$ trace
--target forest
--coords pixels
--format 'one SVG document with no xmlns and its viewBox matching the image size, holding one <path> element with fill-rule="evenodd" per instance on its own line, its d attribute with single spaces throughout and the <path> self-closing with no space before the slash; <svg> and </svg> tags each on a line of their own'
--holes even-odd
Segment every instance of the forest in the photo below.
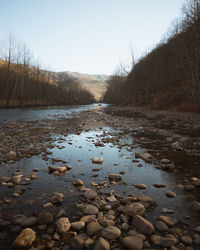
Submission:
<svg viewBox="0 0 200 250">
<path fill-rule="evenodd" d="M 147 106 L 158 109 L 175 109 L 185 111 L 200 111 L 200 33 L 200 0 L 187 0 L 182 7 L 181 16 L 178 20 L 174 22 L 165 36 L 155 48 L 137 61 L 137 63 L 133 64 L 130 72 L 124 72 L 123 67 L 117 73 L 110 77 L 109 82 L 109 87 L 104 97 L 104 102 L 120 105 L 138 105 Z"/>
<path fill-rule="evenodd" d="M 13 34 L 9 34 L 8 38 L 0 43 L 0 65 L 0 107 L 12 107 L 21 106 L 19 107 L 38 105 L 61 105 L 84 104 L 94 103 L 94 96 L 86 90 L 82 88 L 78 80 L 66 79 L 59 78 L 58 74 L 49 70 L 42 70 L 39 63 L 34 63 L 33 57 L 25 45 L 18 41 L 16 39 Z"/>
</svg>

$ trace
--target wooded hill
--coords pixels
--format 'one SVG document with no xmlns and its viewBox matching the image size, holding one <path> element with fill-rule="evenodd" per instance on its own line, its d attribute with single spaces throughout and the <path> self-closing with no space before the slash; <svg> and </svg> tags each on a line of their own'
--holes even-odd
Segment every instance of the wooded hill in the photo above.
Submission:
<svg viewBox="0 0 200 250">
<path fill-rule="evenodd" d="M 109 81 L 110 85 L 104 97 L 105 102 L 116 104 L 133 105 L 145 105 L 161 109 L 174 108 L 187 111 L 200 111 L 200 28 L 200 0 L 189 0 L 185 2 L 182 11 L 182 15 L 179 22 L 178 21 L 170 28 L 170 32 L 151 52 L 140 58 L 139 62 L 134 65 L 130 73 L 125 76 L 122 74 L 117 74 L 111 77 Z"/>
<path fill-rule="evenodd" d="M 17 42 L 13 36 L 10 36 L 4 45 L 1 53 L 4 60 L 0 60 L 0 107 L 7 107 L 41 105 L 60 105 L 83 104 L 87 104 L 95 102 L 94 96 L 87 90 L 83 88 L 78 80 L 67 79 L 62 79 L 63 85 L 58 84 L 58 76 L 55 72 L 43 70 L 38 66 L 33 66 L 31 54 L 26 48 Z"/>
</svg>

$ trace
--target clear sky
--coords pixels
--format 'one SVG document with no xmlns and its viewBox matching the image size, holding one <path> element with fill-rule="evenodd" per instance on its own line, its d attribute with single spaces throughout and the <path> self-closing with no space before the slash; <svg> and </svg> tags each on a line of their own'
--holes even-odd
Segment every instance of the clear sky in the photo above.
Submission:
<svg viewBox="0 0 200 250">
<path fill-rule="evenodd" d="M 130 43 L 132 44 L 136 57 L 139 57 L 159 42 L 162 36 L 167 30 L 171 22 L 180 15 L 183 0 L 0 0 L 0 40 L 5 39 L 9 32 L 13 32 L 17 39 L 23 41 L 31 51 L 36 59 L 38 57 L 42 65 L 56 71 L 73 71 L 85 73 L 91 73 L 112 74 L 121 61 L 124 64 L 128 63 L 130 58 L 129 47 Z"/>
</svg>

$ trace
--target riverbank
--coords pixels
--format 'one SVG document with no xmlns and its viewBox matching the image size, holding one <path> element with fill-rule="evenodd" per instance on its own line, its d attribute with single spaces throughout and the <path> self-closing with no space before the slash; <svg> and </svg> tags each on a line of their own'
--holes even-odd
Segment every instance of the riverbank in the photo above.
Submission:
<svg viewBox="0 0 200 250">
<path fill-rule="evenodd" d="M 100 106 L 93 109 L 69 114 L 71 117 L 65 117 L 65 113 L 49 117 L 49 119 L 2 121 L 0 131 L 0 164 L 1 171 L 0 202 L 1 206 L 0 219 L 0 246 L 4 249 L 12 249 L 13 245 L 22 249 L 22 244 L 27 244 L 27 249 L 111 249 L 146 249 L 150 248 L 159 249 L 167 248 L 172 249 L 198 249 L 200 243 L 199 214 L 199 185 L 200 144 L 199 140 L 200 118 L 197 114 L 149 111 L 147 110 L 110 107 L 105 108 Z M 22 240 L 28 236 L 26 243 Z M 100 160 L 101 165 L 94 162 Z"/>
</svg>

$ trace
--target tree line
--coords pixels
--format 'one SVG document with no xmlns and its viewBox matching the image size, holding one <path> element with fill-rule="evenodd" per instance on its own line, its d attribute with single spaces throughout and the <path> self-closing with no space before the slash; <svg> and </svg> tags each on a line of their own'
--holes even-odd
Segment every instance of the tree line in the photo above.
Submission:
<svg viewBox="0 0 200 250">
<path fill-rule="evenodd" d="M 35 63 L 30 52 L 25 45 L 17 41 L 11 33 L 6 40 L 0 43 L 0 107 L 19 106 L 46 105 L 60 105 L 83 104 L 88 104 L 94 102 L 94 98 L 93 95 L 81 87 L 81 85 L 78 81 L 74 81 L 70 79 L 62 79 L 54 72 L 41 69 L 39 63 Z"/>
<path fill-rule="evenodd" d="M 139 60 L 136 64 L 132 65 L 132 70 L 127 74 L 123 74 L 124 71 L 117 72 L 113 77 L 111 75 L 109 88 L 104 97 L 105 102 L 116 104 L 133 105 L 145 105 L 160 109 L 173 108 L 178 108 L 184 110 L 200 111 L 200 26 L 200 0 L 187 0 L 183 6 L 181 18 L 171 26 L 169 31 L 157 46 L 150 52 L 141 58 Z"/>
</svg>

